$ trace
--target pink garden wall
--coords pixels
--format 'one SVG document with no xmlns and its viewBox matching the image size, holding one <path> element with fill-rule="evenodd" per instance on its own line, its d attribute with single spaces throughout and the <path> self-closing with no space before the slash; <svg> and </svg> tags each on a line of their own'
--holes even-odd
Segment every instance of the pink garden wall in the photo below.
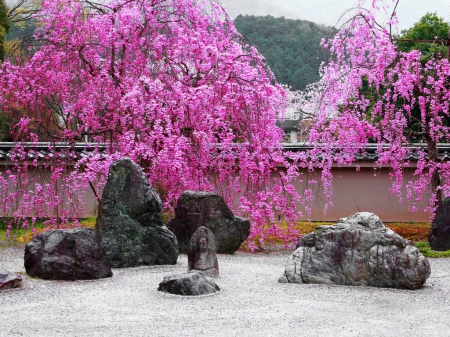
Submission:
<svg viewBox="0 0 450 337">
<path fill-rule="evenodd" d="M 325 197 L 321 192 L 320 183 L 314 188 L 314 198 L 312 209 L 311 220 L 316 221 L 335 221 L 340 218 L 345 217 L 360 211 L 367 211 L 375 213 L 381 218 L 383 222 L 395 222 L 399 221 L 406 222 L 412 221 L 417 222 L 429 221 L 429 215 L 424 213 L 423 210 L 426 206 L 427 200 L 422 201 L 416 205 L 418 211 L 414 213 L 409 210 L 409 206 L 406 200 L 406 193 L 404 190 L 404 202 L 400 204 L 398 196 L 392 195 L 389 191 L 391 183 L 388 169 L 376 170 L 376 176 L 371 162 L 361 164 L 360 170 L 356 171 L 355 167 L 334 167 L 333 172 L 334 177 L 333 184 L 334 192 L 332 197 L 333 207 L 329 206 L 324 214 L 325 204 Z M 88 190 L 86 193 L 86 203 L 83 216 L 88 217 L 96 216 L 97 208 L 97 202 L 92 192 Z M 297 183 L 296 187 L 298 191 L 302 191 L 305 187 L 308 181 L 312 179 L 320 182 L 320 175 L 320 171 L 307 173 L 305 170 L 304 175 L 304 183 Z M 303 212 L 305 220 L 309 220 L 305 210 L 305 205 L 298 205 L 299 209 Z M 414 178 L 412 173 L 407 173 L 404 179 L 410 179 Z M 1 165 L 0 170 L 4 172 L 7 167 L 6 165 Z M 0 216 L 7 216 L 10 214 L 0 214 Z"/>
</svg>

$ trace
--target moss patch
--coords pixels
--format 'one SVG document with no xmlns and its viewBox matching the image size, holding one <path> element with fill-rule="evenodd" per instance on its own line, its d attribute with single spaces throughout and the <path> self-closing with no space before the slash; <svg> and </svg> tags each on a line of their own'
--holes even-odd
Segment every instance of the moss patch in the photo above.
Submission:
<svg viewBox="0 0 450 337">
<path fill-rule="evenodd" d="M 401 236 L 408 240 L 410 240 L 415 243 L 416 247 L 427 257 L 437 258 L 438 257 L 450 257 L 450 251 L 440 252 L 431 250 L 431 249 L 428 243 L 428 233 L 431 227 L 431 223 L 426 223 L 422 222 L 414 223 L 392 222 L 394 223 L 384 223 L 386 227 L 391 229 Z M 310 233 L 318 226 L 323 226 L 332 225 L 335 223 L 329 222 L 298 222 L 294 228 L 294 229 L 298 231 L 303 235 Z M 284 242 L 281 240 L 270 236 L 265 240 L 264 245 L 257 246 L 257 251 L 270 251 L 284 248 Z M 250 251 L 247 239 L 240 247 L 240 251 Z M 281 225 L 281 228 L 286 229 L 286 225 Z M 259 240 L 257 237 L 255 241 Z"/>
<path fill-rule="evenodd" d="M 432 250 L 427 241 L 429 231 L 431 227 L 431 223 L 406 223 L 397 222 L 393 223 L 385 223 L 385 226 L 393 230 L 403 237 L 414 242 L 416 247 L 427 257 L 433 258 L 450 257 L 450 251 L 436 251 Z M 34 233 L 29 229 L 12 229 L 9 238 L 6 238 L 6 233 L 8 221 L 4 219 L 0 219 L 0 247 L 12 246 L 25 244 L 32 240 L 37 235 L 45 230 L 41 222 L 36 223 Z M 302 222 L 297 223 L 294 229 L 304 235 L 310 233 L 318 226 L 324 226 L 335 224 L 331 222 Z M 284 249 L 284 242 L 280 239 L 273 237 L 269 237 L 265 240 L 264 247 L 258 247 L 257 251 L 267 251 L 280 249 Z M 80 220 L 81 226 L 85 228 L 95 228 L 96 217 L 92 217 Z M 240 251 L 250 251 L 247 240 L 240 247 Z M 282 229 L 287 229 L 287 225 L 283 224 L 279 227 Z M 169 218 L 167 216 L 165 223 Z"/>
<path fill-rule="evenodd" d="M 445 258 L 450 257 L 450 250 L 444 251 L 438 251 L 432 250 L 428 242 L 415 242 L 415 245 L 425 257 L 430 258 Z"/>
<path fill-rule="evenodd" d="M 385 226 L 391 229 L 406 239 L 410 240 L 414 242 L 420 241 L 427 242 L 428 240 L 428 234 L 431 227 L 431 223 L 403 223 L 398 222 L 394 223 L 385 223 Z"/>
<path fill-rule="evenodd" d="M 29 242 L 37 235 L 45 230 L 42 221 L 37 221 L 34 226 L 33 230 L 30 228 L 23 229 L 13 227 L 9 234 L 8 239 L 6 236 L 7 229 L 9 220 L 1 219 L 0 222 L 0 243 L 2 246 L 21 245 L 25 244 Z M 83 228 L 95 228 L 96 217 L 90 217 L 92 218 L 81 219 L 80 223 Z M 77 227 L 75 223 L 69 224 L 64 226 L 64 228 L 75 228 Z"/>
</svg>

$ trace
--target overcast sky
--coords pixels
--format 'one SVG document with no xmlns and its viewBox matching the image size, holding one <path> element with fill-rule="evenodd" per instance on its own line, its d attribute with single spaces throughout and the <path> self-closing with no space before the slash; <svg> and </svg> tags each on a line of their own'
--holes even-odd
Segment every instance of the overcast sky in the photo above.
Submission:
<svg viewBox="0 0 450 337">
<path fill-rule="evenodd" d="M 217 0 L 225 6 L 229 14 L 233 18 L 240 14 L 261 16 L 270 15 L 277 17 L 283 16 L 292 19 L 299 19 L 311 21 L 328 25 L 335 26 L 341 15 L 356 4 L 357 0 Z M 410 27 L 416 22 L 427 12 L 435 12 L 447 21 L 450 21 L 450 0 L 400 0 L 397 10 L 399 21 L 399 29 L 405 29 Z M 5 0 L 9 4 L 17 2 L 17 0 Z M 370 4 L 371 0 L 365 1 Z M 386 0 L 387 3 L 393 0 Z"/>
<path fill-rule="evenodd" d="M 356 0 L 219 0 L 226 8 L 231 17 L 235 18 L 238 14 L 260 16 L 271 15 L 276 17 L 285 16 L 286 18 L 306 20 L 333 26 L 336 24 L 340 16 L 347 10 L 351 8 L 356 4 Z M 426 12 L 435 12 L 447 21 L 450 21 L 450 0 L 400 0 L 397 10 L 400 29 L 405 29 L 410 27 L 422 17 Z M 370 4 L 370 0 L 366 1 Z"/>
</svg>

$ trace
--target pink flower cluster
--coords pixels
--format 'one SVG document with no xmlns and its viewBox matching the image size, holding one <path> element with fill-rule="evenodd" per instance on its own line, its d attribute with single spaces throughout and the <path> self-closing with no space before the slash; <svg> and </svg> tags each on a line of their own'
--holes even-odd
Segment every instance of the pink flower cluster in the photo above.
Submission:
<svg viewBox="0 0 450 337">
<path fill-rule="evenodd" d="M 399 53 L 392 41 L 388 29 L 376 24 L 374 15 L 379 8 L 385 9 L 387 5 L 383 0 L 372 0 L 373 10 L 361 10 L 343 25 L 335 37 L 322 43 L 331 53 L 331 60 L 323 66 L 321 82 L 301 96 L 289 96 L 275 81 L 273 75 L 256 49 L 245 44 L 224 9 L 212 0 L 112 0 L 104 2 L 69 0 L 43 0 L 40 27 L 35 36 L 40 45 L 29 60 L 7 60 L 0 69 L 0 108 L 16 122 L 11 132 L 17 144 L 10 169 L 0 175 L 0 212 L 13 217 L 26 227 L 40 218 L 47 218 L 50 226 L 62 226 L 81 216 L 86 192 L 90 188 L 98 198 L 106 181 L 109 166 L 114 160 L 126 156 L 140 165 L 163 200 L 165 212 L 172 212 L 179 195 L 186 189 L 212 191 L 221 194 L 236 213 L 250 218 L 251 228 L 249 247 L 254 249 L 280 239 L 287 244 L 296 242 L 300 234 L 294 228 L 296 221 L 303 217 L 298 208 L 302 203 L 310 214 L 315 181 L 306 181 L 304 171 L 321 170 L 321 181 L 329 206 L 333 192 L 331 166 L 353 163 L 355 152 L 363 151 L 369 142 L 378 143 L 378 165 L 392 167 L 392 193 L 400 193 L 403 185 L 403 170 L 409 166 L 409 155 L 413 150 L 420 158 L 415 169 L 417 180 L 406 182 L 408 200 L 412 206 L 432 189 L 430 211 L 441 193 L 449 194 L 450 164 L 437 160 L 436 144 L 449 141 L 449 61 L 437 57 L 423 63 L 419 52 Z M 282 118 L 288 101 L 300 104 L 315 118 L 310 130 L 311 152 L 298 154 L 282 152 L 283 133 L 275 123 Z M 32 145 L 44 141 L 50 142 L 42 160 Z M 82 156 L 73 145 L 85 141 L 89 151 Z M 305 189 L 299 192 L 292 184 L 304 181 Z M 397 22 L 394 14 L 388 24 Z"/>
<path fill-rule="evenodd" d="M 413 211 L 415 204 L 423 198 L 429 198 L 429 211 L 433 213 L 440 198 L 448 196 L 450 185 L 450 163 L 442 161 L 437 157 L 437 144 L 450 142 L 449 124 L 450 112 L 450 65 L 448 60 L 442 58 L 438 55 L 426 61 L 421 59 L 421 53 L 416 50 L 406 53 L 398 51 L 390 35 L 391 27 L 397 20 L 394 11 L 387 26 L 378 25 L 375 20 L 375 15 L 380 8 L 387 9 L 390 1 L 374 0 L 372 4 L 373 10 L 362 9 L 365 1 L 360 1 L 359 11 L 351 19 L 347 20 L 335 37 L 322 45 L 330 50 L 331 60 L 322 68 L 323 74 L 322 81 L 328 84 L 319 103 L 320 108 L 311 132 L 311 140 L 315 145 L 313 153 L 323 157 L 323 175 L 325 190 L 329 196 L 331 189 L 331 164 L 345 165 L 353 161 L 355 152 L 364 150 L 368 142 L 377 143 L 378 167 L 391 167 L 392 193 L 401 196 L 403 185 L 407 187 L 407 197 Z M 415 166 L 417 180 L 403 183 L 403 171 Z M 420 158 L 417 165 L 411 165 L 409 158 L 412 153 Z"/>
<path fill-rule="evenodd" d="M 250 238 L 263 240 L 269 233 L 292 242 L 296 239 L 291 228 L 298 215 L 294 203 L 301 198 L 290 183 L 297 175 L 297 170 L 277 171 L 283 167 L 290 167 L 281 149 L 282 131 L 275 125 L 285 107 L 285 91 L 276 83 L 272 74 L 255 48 L 246 45 L 223 8 L 214 2 L 198 0 L 114 0 L 98 3 L 70 0 L 43 0 L 40 16 L 41 27 L 35 35 L 41 45 L 27 62 L 12 60 L 6 61 L 0 71 L 0 106 L 12 116 L 23 116 L 13 131 L 17 145 L 14 165 L 6 177 L 0 175 L 1 207 L 16 218 L 39 217 L 76 218 L 82 210 L 86 190 L 90 188 L 100 197 L 111 162 L 123 156 L 131 158 L 145 170 L 150 182 L 163 198 L 165 211 L 172 210 L 179 195 L 186 189 L 220 192 L 237 213 L 250 217 L 252 225 Z M 43 140 L 51 142 L 47 151 L 52 155 L 44 160 L 30 160 L 29 145 Z M 86 141 L 96 145 L 87 156 L 80 156 L 72 145 Z M 45 184 L 38 172 L 45 167 L 52 168 Z M 291 223 L 286 231 L 275 226 L 283 221 Z M 20 179 L 18 190 L 12 194 L 11 187 Z M 65 150 L 57 148 L 60 143 L 68 144 Z"/>
</svg>

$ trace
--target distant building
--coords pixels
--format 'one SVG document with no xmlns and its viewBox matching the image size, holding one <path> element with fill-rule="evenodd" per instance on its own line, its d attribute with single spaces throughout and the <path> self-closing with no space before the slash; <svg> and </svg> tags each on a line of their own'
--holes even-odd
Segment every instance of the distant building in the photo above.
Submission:
<svg viewBox="0 0 450 337">
<path fill-rule="evenodd" d="M 282 122 L 278 122 L 277 125 L 283 130 L 285 134 L 284 139 L 284 143 L 307 143 L 309 136 L 309 132 L 311 121 L 307 120 L 295 119 L 286 119 Z"/>
</svg>

